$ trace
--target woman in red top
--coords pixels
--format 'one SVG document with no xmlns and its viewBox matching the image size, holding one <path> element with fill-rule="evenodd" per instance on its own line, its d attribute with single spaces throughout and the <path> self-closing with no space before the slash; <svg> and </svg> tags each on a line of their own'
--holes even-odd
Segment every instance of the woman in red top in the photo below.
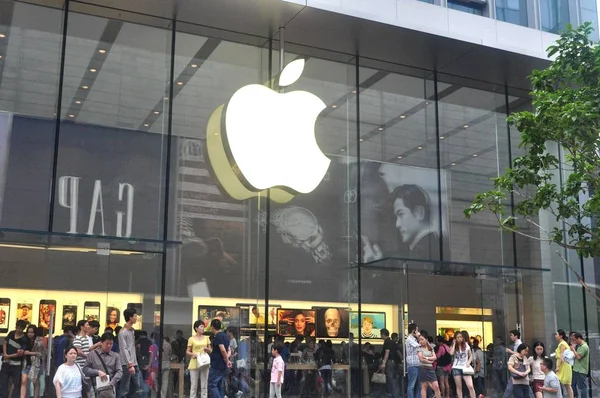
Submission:
<svg viewBox="0 0 600 398">
<path fill-rule="evenodd" d="M 440 388 L 441 396 L 445 398 L 450 396 L 451 390 L 450 391 L 449 379 L 452 369 L 452 358 L 449 352 L 450 350 L 444 337 L 440 335 L 436 337 L 436 346 L 435 348 L 437 360 L 437 366 L 436 371 Z"/>
</svg>

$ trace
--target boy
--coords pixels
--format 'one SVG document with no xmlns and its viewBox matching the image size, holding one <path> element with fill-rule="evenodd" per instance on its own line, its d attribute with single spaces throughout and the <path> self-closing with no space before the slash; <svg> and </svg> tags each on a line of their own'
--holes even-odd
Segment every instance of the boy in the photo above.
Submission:
<svg viewBox="0 0 600 398">
<path fill-rule="evenodd" d="M 544 385 L 540 389 L 543 393 L 543 398 L 562 398 L 561 386 L 557 376 L 553 371 L 553 362 L 548 358 L 544 358 L 540 366 L 540 368 L 545 375 Z"/>
<path fill-rule="evenodd" d="M 281 353 L 283 350 L 283 346 L 279 343 L 275 343 L 272 348 L 272 355 L 274 358 L 271 372 L 270 391 L 270 398 L 281 398 L 281 387 L 283 382 L 285 365 L 282 356 L 281 358 Z"/>
</svg>

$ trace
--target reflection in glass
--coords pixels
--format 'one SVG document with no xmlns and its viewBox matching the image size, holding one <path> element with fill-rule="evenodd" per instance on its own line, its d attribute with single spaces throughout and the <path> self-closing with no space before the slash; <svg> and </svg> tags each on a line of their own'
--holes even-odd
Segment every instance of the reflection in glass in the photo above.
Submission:
<svg viewBox="0 0 600 398">
<path fill-rule="evenodd" d="M 567 0 L 540 0 L 541 18 L 541 22 L 542 30 L 553 33 L 558 34 L 564 29 L 567 23 L 569 23 L 569 5 Z"/>
<path fill-rule="evenodd" d="M 483 15 L 483 7 L 475 3 L 466 3 L 459 1 L 448 0 L 448 8 L 454 9 L 460 11 L 465 12 L 476 15 Z"/>
<path fill-rule="evenodd" d="M 527 5 L 527 0 L 497 0 L 496 7 L 497 19 L 503 21 L 523 26 L 529 26 L 528 18 Z"/>
</svg>

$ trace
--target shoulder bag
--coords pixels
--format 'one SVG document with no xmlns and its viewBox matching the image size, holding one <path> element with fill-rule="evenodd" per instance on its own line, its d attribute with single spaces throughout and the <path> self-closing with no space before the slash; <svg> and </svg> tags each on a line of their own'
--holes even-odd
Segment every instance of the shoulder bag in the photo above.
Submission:
<svg viewBox="0 0 600 398">
<path fill-rule="evenodd" d="M 112 376 L 109 371 L 104 361 L 98 351 L 97 349 L 95 352 L 102 364 L 104 371 L 108 376 L 111 380 L 112 378 Z"/>
<path fill-rule="evenodd" d="M 513 367 L 516 371 L 520 372 L 524 372 L 526 371 L 526 367 L 523 361 L 517 358 L 518 366 L 519 367 Z M 525 378 L 524 376 L 517 375 L 511 372 L 511 375 L 513 379 L 517 380 L 521 380 Z"/>
<path fill-rule="evenodd" d="M 371 381 L 375 384 L 386 384 L 386 374 L 380 371 L 374 373 Z"/>
<path fill-rule="evenodd" d="M 76 363 L 74 364 L 76 365 L 79 371 L 81 378 L 82 389 L 81 393 L 83 398 L 91 396 L 90 395 L 90 390 L 94 390 L 90 385 L 90 384 L 87 380 L 80 366 Z M 95 390 L 94 392 L 94 397 L 95 395 Z"/>
</svg>

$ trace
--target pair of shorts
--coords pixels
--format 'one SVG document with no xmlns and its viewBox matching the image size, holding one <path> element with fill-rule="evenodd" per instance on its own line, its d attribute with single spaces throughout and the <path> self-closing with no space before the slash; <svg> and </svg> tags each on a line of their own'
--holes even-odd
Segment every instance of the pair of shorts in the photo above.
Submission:
<svg viewBox="0 0 600 398">
<path fill-rule="evenodd" d="M 441 377 L 450 376 L 451 372 L 451 370 L 445 370 L 444 367 L 439 367 L 438 365 L 438 368 L 436 370 L 437 377 Z"/>
<path fill-rule="evenodd" d="M 27 365 L 23 367 L 22 371 L 22 375 L 29 375 L 31 369 L 31 365 Z"/>
<path fill-rule="evenodd" d="M 474 375 L 464 375 L 463 373 L 463 369 L 452 368 L 452 376 L 457 377 L 471 376 L 472 377 Z"/>
<path fill-rule="evenodd" d="M 419 368 L 419 381 L 423 383 L 424 382 L 432 382 L 437 381 L 436 372 L 432 367 L 423 367 L 423 366 Z"/>
<path fill-rule="evenodd" d="M 533 380 L 532 386 L 533 388 L 534 393 L 539 393 L 537 392 L 543 393 L 543 391 L 541 391 L 541 387 L 545 386 L 544 385 L 544 380 Z"/>
</svg>

